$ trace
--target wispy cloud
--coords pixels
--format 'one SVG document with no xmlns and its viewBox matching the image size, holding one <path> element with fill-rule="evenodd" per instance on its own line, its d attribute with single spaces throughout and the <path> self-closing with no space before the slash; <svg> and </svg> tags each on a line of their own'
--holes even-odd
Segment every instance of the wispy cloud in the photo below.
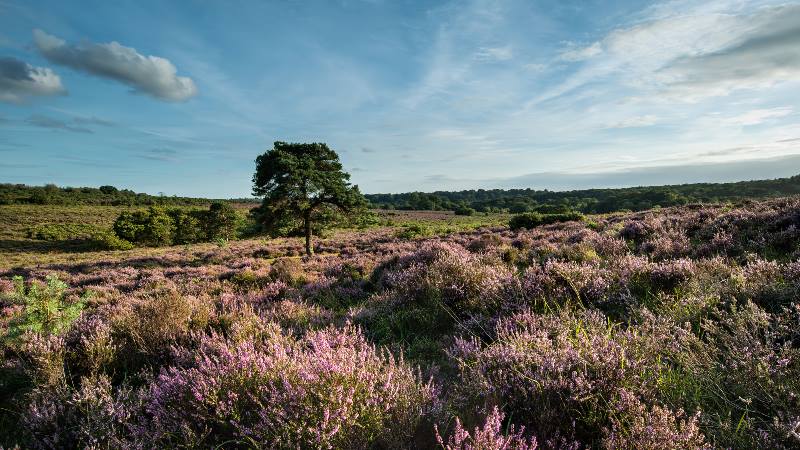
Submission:
<svg viewBox="0 0 800 450">
<path fill-rule="evenodd" d="M 570 62 L 584 61 L 600 54 L 603 52 L 601 44 L 599 42 L 595 42 L 588 46 L 577 48 L 570 48 L 564 51 L 559 55 L 559 59 Z"/>
<path fill-rule="evenodd" d="M 176 150 L 167 148 L 154 148 L 146 151 L 136 156 L 140 158 L 157 161 L 170 162 L 176 161 L 178 153 Z"/>
<path fill-rule="evenodd" d="M 771 119 L 785 117 L 793 113 L 793 107 L 776 107 L 778 108 L 764 109 L 755 109 L 736 116 L 723 119 L 723 122 L 734 125 L 749 126 L 761 124 Z"/>
<path fill-rule="evenodd" d="M 475 53 L 474 57 L 480 61 L 506 61 L 513 58 L 513 52 L 511 46 L 507 46 L 500 47 L 482 47 Z"/>
<path fill-rule="evenodd" d="M 638 116 L 627 118 L 609 125 L 608 124 L 608 128 L 631 128 L 646 127 L 654 125 L 658 122 L 658 118 L 653 115 L 644 115 L 642 116 Z"/>
<path fill-rule="evenodd" d="M 61 120 L 42 115 L 36 114 L 29 117 L 26 121 L 26 123 L 32 126 L 51 129 L 68 131 L 78 133 L 92 134 L 93 132 L 91 129 L 79 126 L 72 125 Z"/>
</svg>

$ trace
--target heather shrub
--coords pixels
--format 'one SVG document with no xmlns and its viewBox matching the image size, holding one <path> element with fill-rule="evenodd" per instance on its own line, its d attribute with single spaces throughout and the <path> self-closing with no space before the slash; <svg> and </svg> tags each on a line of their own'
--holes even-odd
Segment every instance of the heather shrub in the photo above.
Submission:
<svg viewBox="0 0 800 450">
<path fill-rule="evenodd" d="M 624 393 L 633 392 L 642 403 L 654 402 L 658 392 L 658 373 L 672 360 L 680 356 L 681 331 L 653 322 L 640 332 L 619 328 L 597 312 L 571 312 L 564 310 L 556 314 L 521 313 L 500 321 L 497 326 L 497 340 L 486 345 L 475 339 L 459 339 L 450 352 L 460 368 L 461 375 L 456 386 L 455 401 L 463 408 L 485 408 L 495 404 L 504 405 L 504 409 L 518 423 L 524 423 L 542 437 L 575 435 L 582 441 L 596 443 L 607 437 L 615 422 L 640 413 L 626 407 Z M 661 342 L 668 339 L 677 342 L 665 348 Z M 665 431 L 664 436 L 681 431 L 673 427 Z"/>
<path fill-rule="evenodd" d="M 310 333 L 298 341 L 283 335 L 277 328 L 262 341 L 249 341 L 233 344 L 217 337 L 205 338 L 192 364 L 187 367 L 165 369 L 143 394 L 145 403 L 142 419 L 136 428 L 138 438 L 159 446 L 171 446 L 262 445 L 271 448 L 365 448 L 379 446 L 403 447 L 408 445 L 423 417 L 434 405 L 435 395 L 432 387 L 421 382 L 416 374 L 402 361 L 381 353 L 367 343 L 358 330 L 348 327 L 342 330 L 329 329 Z"/>
<path fill-rule="evenodd" d="M 360 315 L 359 319 L 365 324 L 370 336 L 378 342 L 406 351 L 410 358 L 434 359 L 441 355 L 443 346 L 442 340 L 458 329 L 474 329 L 483 334 L 490 334 L 491 327 L 486 328 L 485 319 L 495 314 L 504 302 L 514 298 L 516 284 L 510 271 L 504 265 L 489 265 L 478 256 L 468 252 L 463 247 L 438 243 L 426 243 L 416 252 L 398 259 L 387 265 L 376 269 L 373 279 L 381 292 L 368 302 L 368 310 Z"/>
<path fill-rule="evenodd" d="M 151 292 L 139 298 L 131 299 L 119 308 L 114 310 L 110 317 L 111 337 L 116 343 L 117 349 L 113 364 L 119 375 L 136 374 L 144 367 L 158 367 L 170 360 L 172 346 L 189 343 L 193 332 L 204 331 L 216 317 L 214 306 L 210 304 L 208 299 L 185 296 L 171 290 Z M 231 328 L 223 325 L 217 325 L 221 328 Z M 214 323 L 221 323 L 220 318 Z"/>
<path fill-rule="evenodd" d="M 72 376 L 84 375 L 93 376 L 110 370 L 117 356 L 118 345 L 113 335 L 113 330 L 109 322 L 98 314 L 83 314 L 74 324 L 70 330 L 65 336 L 65 344 L 68 349 L 66 360 Z"/>
<path fill-rule="evenodd" d="M 711 448 L 700 431 L 698 424 L 699 414 L 689 417 L 681 410 L 675 413 L 659 405 L 648 407 L 630 392 L 623 390 L 620 394 L 620 399 L 615 406 L 615 414 L 611 414 L 611 426 L 607 431 L 602 443 L 604 448 L 613 449 L 644 450 L 677 449 L 686 450 L 707 449 Z"/>
<path fill-rule="evenodd" d="M 286 257 L 284 258 L 279 258 L 272 263 L 270 270 L 270 276 L 275 281 L 280 281 L 290 285 L 297 285 L 302 284 L 305 280 L 305 275 L 301 260 L 297 258 Z"/>
<path fill-rule="evenodd" d="M 309 303 L 304 301 L 283 300 L 272 303 L 261 312 L 262 317 L 266 320 L 277 323 L 283 328 L 299 335 L 309 330 L 321 329 L 334 323 L 334 313 L 329 310 L 318 305 Z"/>
<path fill-rule="evenodd" d="M 237 290 L 245 292 L 262 289 L 268 285 L 273 281 L 271 276 L 267 273 L 258 272 L 249 268 L 243 270 L 232 274 L 229 279 L 231 283 L 236 286 Z"/>
<path fill-rule="evenodd" d="M 751 302 L 741 306 L 732 305 L 728 308 L 720 308 L 713 317 L 704 322 L 703 331 L 706 343 L 703 354 L 691 364 L 686 365 L 680 392 L 681 399 L 688 407 L 703 410 L 703 424 L 714 436 L 717 446 L 743 448 L 791 448 L 799 443 L 788 433 L 800 416 L 800 400 L 797 395 L 800 384 L 800 351 L 795 344 L 798 338 L 797 324 L 800 319 L 800 310 L 796 305 L 780 314 L 770 314 Z M 686 389 L 684 384 L 688 381 L 697 385 L 696 389 Z"/>
<path fill-rule="evenodd" d="M 514 425 L 510 426 L 505 434 L 502 423 L 504 415 L 495 406 L 486 418 L 482 427 L 476 426 L 472 433 L 464 428 L 459 418 L 455 418 L 454 428 L 446 443 L 440 434 L 437 426 L 435 430 L 438 443 L 444 450 L 500 450 L 504 449 L 527 450 L 535 450 L 538 446 L 535 438 L 527 438 L 523 435 L 525 428 L 521 427 L 517 431 Z"/>
<path fill-rule="evenodd" d="M 44 449 L 57 448 L 131 448 L 133 442 L 127 440 L 127 429 L 131 408 L 121 400 L 127 393 L 123 391 L 114 395 L 109 378 L 105 376 L 91 378 L 82 378 L 76 388 L 64 386 L 47 389 L 38 389 L 31 394 L 29 404 L 22 418 L 22 425 L 29 436 L 31 447 Z"/>
</svg>

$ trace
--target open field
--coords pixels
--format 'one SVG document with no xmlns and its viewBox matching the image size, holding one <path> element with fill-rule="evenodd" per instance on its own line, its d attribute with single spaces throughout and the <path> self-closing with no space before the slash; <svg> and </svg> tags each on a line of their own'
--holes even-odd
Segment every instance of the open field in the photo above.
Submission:
<svg viewBox="0 0 800 450">
<path fill-rule="evenodd" d="M 139 209 L 135 207 L 109 206 L 16 205 L 0 205 L 0 269 L 37 266 L 47 264 L 74 262 L 88 262 L 100 259 L 122 259 L 167 253 L 174 250 L 167 248 L 140 248 L 128 251 L 92 251 L 87 241 L 81 238 L 80 233 L 87 234 L 88 230 L 108 231 L 121 212 Z M 466 216 L 456 216 L 452 212 L 406 211 L 380 211 L 375 211 L 380 218 L 379 226 L 400 228 L 414 224 L 423 226 L 426 233 L 441 234 L 469 230 L 483 226 L 496 226 L 506 223 L 509 216 L 505 214 Z M 54 228 L 58 229 L 74 230 L 79 236 L 72 238 L 47 240 L 34 238 L 30 233 L 40 230 Z M 243 217 L 255 205 L 248 203 L 232 203 Z M 189 246 L 197 250 L 205 250 L 215 245 L 206 243 Z M 257 238 L 255 242 L 261 242 L 262 238 Z"/>
<path fill-rule="evenodd" d="M 437 435 L 457 449 L 466 437 L 506 443 L 512 448 L 530 448 L 534 438 L 545 448 L 796 448 L 800 405 L 800 310 L 796 302 L 800 290 L 800 199 L 755 202 L 742 206 L 692 206 L 605 216 L 513 232 L 496 216 L 459 217 L 441 213 L 380 212 L 383 225 L 364 230 L 340 230 L 317 242 L 317 256 L 303 258 L 301 239 L 256 239 L 119 252 L 62 252 L 29 248 L 11 256 L 0 276 L 4 362 L 0 371 L 0 444 L 49 447 L 99 446 L 126 449 L 142 442 L 165 447 L 330 447 L 334 448 L 437 447 Z M 70 223 L 91 217 L 96 226 L 107 226 L 114 210 L 83 208 L 74 210 L 42 209 L 38 216 Z M 35 225 L 30 209 L 3 209 L 4 239 L 25 241 L 23 227 Z M 16 274 L 33 283 L 55 276 L 67 285 L 14 293 L 10 278 Z M 450 233 L 401 238 L 404 227 L 421 224 L 435 230 L 460 229 Z M 40 301 L 50 301 L 51 314 L 45 322 L 30 309 Z M 32 326 L 41 327 L 38 335 L 19 333 Z"/>
</svg>

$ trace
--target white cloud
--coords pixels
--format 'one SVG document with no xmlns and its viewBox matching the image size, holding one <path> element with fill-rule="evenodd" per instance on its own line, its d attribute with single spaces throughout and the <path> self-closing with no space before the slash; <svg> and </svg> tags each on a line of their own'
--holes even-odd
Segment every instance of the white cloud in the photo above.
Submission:
<svg viewBox="0 0 800 450">
<path fill-rule="evenodd" d="M 734 90 L 767 88 L 784 81 L 800 81 L 800 5 L 771 8 L 761 10 L 755 14 L 738 18 L 744 25 L 743 32 L 736 35 L 736 40 L 730 45 L 716 51 L 697 55 L 691 55 L 678 60 L 665 69 L 664 73 L 671 78 L 668 83 L 673 91 L 692 97 L 703 97 L 719 95 L 726 95 Z"/>
<path fill-rule="evenodd" d="M 513 52 L 511 46 L 505 46 L 503 47 L 483 47 L 478 50 L 475 55 L 475 59 L 482 61 L 503 61 L 510 60 L 513 56 Z"/>
<path fill-rule="evenodd" d="M 36 67 L 11 57 L 0 58 L 0 101 L 18 103 L 31 96 L 45 96 L 62 94 L 66 92 L 58 75 L 49 68 Z"/>
<path fill-rule="evenodd" d="M 88 43 L 77 45 L 69 45 L 63 40 L 37 29 L 34 33 L 34 42 L 41 54 L 51 62 L 68 66 L 98 76 L 113 79 L 131 86 L 135 91 L 145 93 L 159 99 L 171 101 L 183 101 L 195 95 L 197 90 L 193 80 L 187 77 L 177 76 L 177 68 L 167 59 L 156 56 L 146 56 L 139 53 L 133 48 L 124 46 L 116 42 L 104 44 Z"/>
<path fill-rule="evenodd" d="M 655 115 L 644 115 L 642 116 L 637 116 L 628 118 L 612 124 L 608 125 L 607 128 L 629 128 L 646 127 L 651 126 L 657 123 L 658 119 Z"/>
<path fill-rule="evenodd" d="M 800 81 L 800 5 L 740 8 L 736 2 L 707 9 L 702 4 L 693 8 L 685 6 L 669 11 L 661 8 L 659 16 L 643 20 L 634 26 L 614 30 L 599 41 L 583 48 L 571 49 L 561 54 L 558 59 L 568 61 L 586 61 L 585 65 L 561 83 L 533 99 L 528 106 L 565 94 L 591 82 L 608 81 L 671 99 L 696 101 L 702 98 L 726 95 L 735 90 L 767 88 L 784 81 Z"/>
<path fill-rule="evenodd" d="M 600 42 L 596 42 L 586 47 L 578 48 L 573 48 L 565 51 L 560 54 L 559 59 L 570 62 L 576 62 L 586 60 L 598 55 L 603 52 Z"/>
<path fill-rule="evenodd" d="M 779 108 L 763 109 L 757 109 L 749 111 L 743 114 L 728 118 L 723 120 L 724 123 L 734 125 L 749 126 L 763 123 L 771 119 L 783 117 L 790 115 L 794 110 L 790 107 L 777 107 Z"/>
</svg>

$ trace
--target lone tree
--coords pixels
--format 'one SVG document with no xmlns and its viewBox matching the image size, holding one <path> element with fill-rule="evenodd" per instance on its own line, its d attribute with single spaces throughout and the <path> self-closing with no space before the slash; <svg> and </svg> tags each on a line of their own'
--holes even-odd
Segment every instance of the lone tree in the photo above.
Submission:
<svg viewBox="0 0 800 450">
<path fill-rule="evenodd" d="M 262 205 L 254 211 L 257 221 L 267 231 L 273 234 L 283 234 L 296 232 L 300 225 L 305 236 L 305 249 L 307 255 L 313 255 L 312 238 L 312 228 L 321 229 L 335 221 L 343 214 L 353 214 L 365 210 L 367 202 L 356 185 L 349 184 L 350 175 L 344 172 L 337 153 L 323 143 L 287 143 L 278 141 L 274 143 L 274 148 L 256 158 L 256 171 L 253 177 L 253 195 L 264 196 Z"/>
</svg>

